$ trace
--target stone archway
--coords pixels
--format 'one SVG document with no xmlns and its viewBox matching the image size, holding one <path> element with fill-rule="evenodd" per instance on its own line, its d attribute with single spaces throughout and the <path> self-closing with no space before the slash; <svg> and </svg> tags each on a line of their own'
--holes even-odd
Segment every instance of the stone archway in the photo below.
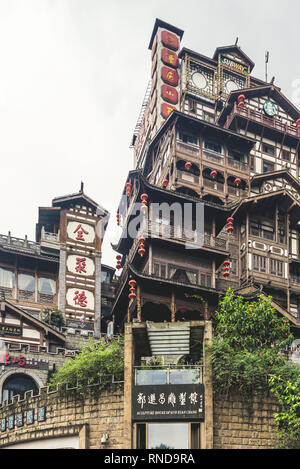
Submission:
<svg viewBox="0 0 300 469">
<path fill-rule="evenodd" d="M 10 370 L 6 372 L 3 373 L 0 378 L 0 399 L 2 402 L 3 388 L 4 386 L 7 381 L 8 380 L 14 376 L 19 377 L 24 376 L 30 378 L 36 386 L 39 389 L 45 385 L 39 377 L 31 370 L 23 369 L 25 370 L 21 370 L 15 369 L 17 370 Z"/>
</svg>

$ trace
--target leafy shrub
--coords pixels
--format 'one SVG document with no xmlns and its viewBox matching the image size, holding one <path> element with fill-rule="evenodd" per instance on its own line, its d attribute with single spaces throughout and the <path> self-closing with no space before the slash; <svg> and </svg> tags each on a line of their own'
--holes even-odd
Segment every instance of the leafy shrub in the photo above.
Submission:
<svg viewBox="0 0 300 469">
<path fill-rule="evenodd" d="M 71 386 L 77 386 L 79 390 L 84 390 L 86 386 L 99 383 L 100 378 L 103 385 L 98 387 L 101 389 L 107 385 L 111 380 L 108 376 L 114 375 L 116 381 L 123 380 L 124 360 L 124 354 L 122 344 L 116 339 L 112 339 L 108 345 L 103 339 L 97 342 L 90 341 L 88 345 L 83 347 L 81 352 L 77 354 L 74 358 L 67 359 L 63 366 L 57 369 L 50 379 L 49 384 L 51 388 L 59 383 L 65 383 Z"/>
</svg>

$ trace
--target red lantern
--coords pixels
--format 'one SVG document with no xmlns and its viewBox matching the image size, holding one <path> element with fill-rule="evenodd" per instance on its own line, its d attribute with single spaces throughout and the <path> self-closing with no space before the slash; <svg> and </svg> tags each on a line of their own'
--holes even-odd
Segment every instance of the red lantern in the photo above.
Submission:
<svg viewBox="0 0 300 469">
<path fill-rule="evenodd" d="M 129 182 L 127 183 L 126 184 L 126 195 L 129 197 L 131 193 L 132 186 L 130 182 Z"/>
<path fill-rule="evenodd" d="M 146 250 L 142 247 L 140 248 L 139 248 L 138 252 L 141 257 L 143 257 L 146 252 Z"/>
<path fill-rule="evenodd" d="M 128 297 L 129 299 L 133 299 L 136 298 L 136 294 L 133 292 L 129 294 Z"/>
<path fill-rule="evenodd" d="M 238 103 L 238 107 L 241 108 L 245 106 L 245 97 L 242 93 L 241 95 L 239 95 L 237 99 Z"/>
<path fill-rule="evenodd" d="M 300 118 L 296 120 L 296 127 L 299 128 L 300 128 Z"/>
<path fill-rule="evenodd" d="M 217 175 L 217 171 L 216 170 L 212 170 L 210 174 L 210 177 L 214 180 L 215 179 Z"/>
<path fill-rule="evenodd" d="M 223 275 L 223 277 L 227 280 L 229 278 L 230 274 L 230 272 L 228 271 L 224 271 L 222 275 Z"/>
<path fill-rule="evenodd" d="M 224 261 L 223 264 L 223 266 L 228 268 L 230 265 L 230 261 L 226 260 L 228 261 Z"/>
<path fill-rule="evenodd" d="M 186 162 L 185 164 L 185 168 L 188 172 L 191 168 L 192 166 L 192 163 L 190 162 Z"/>
<path fill-rule="evenodd" d="M 234 218 L 230 217 L 229 217 L 226 222 L 227 224 L 231 224 L 230 223 L 232 224 L 234 222 Z"/>
<path fill-rule="evenodd" d="M 162 183 L 163 187 L 166 187 L 167 186 L 169 181 L 167 180 L 169 179 L 164 179 Z"/>
<path fill-rule="evenodd" d="M 144 216 L 147 214 L 148 209 L 147 205 L 148 195 L 144 193 L 144 194 L 141 195 L 142 205 L 141 210 Z"/>
<path fill-rule="evenodd" d="M 127 283 L 131 286 L 130 291 L 131 292 L 128 296 L 129 299 L 132 300 L 135 298 L 136 298 L 135 288 L 136 284 L 136 281 L 135 280 L 131 280 Z"/>
<path fill-rule="evenodd" d="M 132 287 L 134 287 L 136 285 L 136 281 L 135 280 L 131 280 L 127 283 Z"/>
<path fill-rule="evenodd" d="M 228 225 L 226 229 L 226 230 L 228 234 L 232 234 L 234 231 L 234 227 L 232 225 Z"/>
<path fill-rule="evenodd" d="M 240 178 L 236 178 L 234 182 L 235 186 L 239 187 L 241 183 L 241 179 Z"/>
<path fill-rule="evenodd" d="M 138 241 L 139 241 L 139 247 L 138 252 L 141 257 L 143 257 L 143 256 L 146 252 L 144 245 L 144 244 L 146 240 L 144 237 L 140 237 Z"/>
</svg>

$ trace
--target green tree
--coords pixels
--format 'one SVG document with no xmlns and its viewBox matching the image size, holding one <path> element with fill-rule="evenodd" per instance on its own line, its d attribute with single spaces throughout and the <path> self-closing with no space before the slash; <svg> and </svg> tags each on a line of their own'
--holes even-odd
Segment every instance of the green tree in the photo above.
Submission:
<svg viewBox="0 0 300 469">
<path fill-rule="evenodd" d="M 112 339 L 108 345 L 104 339 L 97 342 L 90 340 L 89 344 L 83 347 L 81 351 L 73 358 L 67 359 L 63 366 L 57 369 L 50 379 L 49 383 L 51 387 L 61 383 L 65 383 L 73 386 L 77 386 L 79 391 L 85 389 L 87 385 L 97 384 L 101 378 L 102 382 L 102 387 L 106 386 L 108 382 L 111 382 L 111 375 L 114 375 L 116 381 L 123 379 L 124 360 L 123 345 L 116 339 Z"/>
<path fill-rule="evenodd" d="M 255 393 L 269 391 L 268 381 L 269 375 L 273 369 L 282 370 L 287 364 L 280 350 L 292 342 L 293 337 L 289 330 L 289 324 L 287 320 L 278 316 L 272 305 L 272 299 L 259 296 L 257 300 L 250 303 L 241 296 L 236 296 L 230 288 L 220 301 L 218 311 L 214 314 L 215 330 L 216 335 L 211 348 L 211 353 L 214 381 L 218 390 L 222 392 L 238 391 L 249 403 Z"/>
<path fill-rule="evenodd" d="M 65 324 L 63 314 L 60 310 L 47 308 L 42 311 L 42 321 L 51 326 L 55 326 L 59 328 L 64 326 Z"/>
<path fill-rule="evenodd" d="M 272 298 L 259 296 L 256 302 L 248 302 L 243 297 L 234 295 L 233 290 L 229 289 L 224 297 L 220 300 L 218 311 L 214 314 L 215 330 L 216 335 L 211 346 L 211 354 L 214 384 L 218 392 L 228 393 L 232 391 L 238 391 L 250 407 L 253 396 L 258 393 L 272 392 L 277 398 L 282 410 L 274 416 L 282 442 L 282 447 L 296 448 L 300 447 L 300 368 L 286 361 L 282 353 L 283 349 L 291 344 L 293 337 L 289 329 L 289 323 L 285 318 L 279 317 L 272 305 Z"/>
</svg>

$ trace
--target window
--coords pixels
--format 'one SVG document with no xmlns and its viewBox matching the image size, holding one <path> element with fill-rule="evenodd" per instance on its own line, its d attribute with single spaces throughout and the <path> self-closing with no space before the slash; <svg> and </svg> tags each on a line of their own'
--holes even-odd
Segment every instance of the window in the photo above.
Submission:
<svg viewBox="0 0 300 469">
<path fill-rule="evenodd" d="M 214 115 L 207 112 L 204 112 L 203 115 L 203 117 L 205 121 L 213 124 L 215 123 L 215 119 Z"/>
<path fill-rule="evenodd" d="M 173 280 L 183 283 L 197 284 L 197 272 L 193 271 L 191 271 L 181 268 L 169 266 L 169 277 Z"/>
<path fill-rule="evenodd" d="M 228 148 L 228 158 L 235 161 L 247 164 L 248 163 L 248 159 L 246 154 L 237 150 L 234 150 L 230 148 Z"/>
<path fill-rule="evenodd" d="M 266 257 L 257 255 L 253 255 L 253 270 L 264 273 L 266 273 Z"/>
<path fill-rule="evenodd" d="M 204 140 L 204 149 L 208 151 L 211 151 L 216 153 L 223 154 L 223 149 L 222 145 L 216 142 L 211 141 L 207 140 Z"/>
<path fill-rule="evenodd" d="M 56 283 L 54 279 L 43 277 L 39 277 L 38 283 L 39 287 L 39 293 L 50 295 L 54 296 L 56 292 Z"/>
<path fill-rule="evenodd" d="M 272 172 L 273 172 L 275 167 L 274 164 L 275 163 L 264 161 L 263 162 L 263 173 Z"/>
<path fill-rule="evenodd" d="M 270 259 L 270 274 L 275 275 L 281 277 L 283 277 L 283 262 L 278 260 L 272 259 Z"/>
<path fill-rule="evenodd" d="M 14 285 L 14 274 L 12 271 L 1 268 L 0 269 L 0 287 L 6 288 L 13 289 Z"/>
<path fill-rule="evenodd" d="M 275 147 L 271 146 L 267 144 L 263 144 L 262 147 L 262 151 L 267 154 L 273 156 L 275 155 Z"/>
<path fill-rule="evenodd" d="M 18 276 L 18 286 L 19 290 L 27 291 L 30 292 L 34 292 L 35 290 L 35 277 L 32 275 L 31 274 L 19 273 Z"/>
<path fill-rule="evenodd" d="M 147 423 L 137 424 L 137 449 L 200 449 L 200 423 L 194 423 L 182 422 L 180 423 L 175 422 L 173 423 Z"/>
<path fill-rule="evenodd" d="M 160 264 L 156 262 L 154 262 L 153 267 L 153 275 L 156 277 L 166 278 L 166 265 L 164 264 Z"/>
<path fill-rule="evenodd" d="M 179 133 L 178 131 L 178 140 L 181 142 L 192 145 L 199 146 L 199 139 L 197 136 L 180 131 Z"/>
<path fill-rule="evenodd" d="M 251 219 L 250 222 L 250 234 L 254 236 L 265 238 L 265 239 L 274 240 L 275 236 L 275 234 L 274 221 L 266 219 Z"/>
<path fill-rule="evenodd" d="M 188 101 L 188 104 L 189 112 L 194 113 L 196 113 L 197 107 L 196 102 L 195 100 L 190 98 Z"/>
<path fill-rule="evenodd" d="M 291 153 L 290 152 L 286 150 L 282 150 L 282 155 L 281 153 L 282 159 L 282 160 L 289 161 L 290 161 L 291 157 Z"/>
</svg>

